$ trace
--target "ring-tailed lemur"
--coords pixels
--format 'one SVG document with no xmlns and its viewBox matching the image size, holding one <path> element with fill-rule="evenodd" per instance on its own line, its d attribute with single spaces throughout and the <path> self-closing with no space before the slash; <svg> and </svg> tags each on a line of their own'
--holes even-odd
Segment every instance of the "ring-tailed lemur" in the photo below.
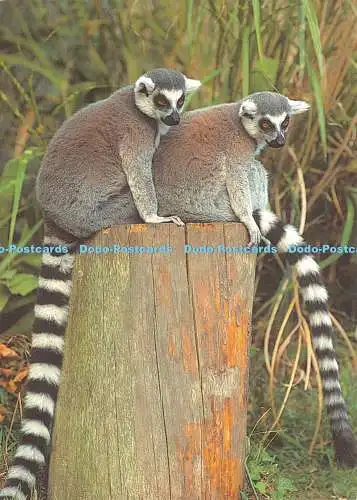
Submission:
<svg viewBox="0 0 357 500">
<path fill-rule="evenodd" d="M 34 487 L 39 468 L 45 464 L 51 433 L 62 362 L 64 336 L 67 320 L 69 299 L 71 291 L 71 275 L 74 262 L 74 251 L 79 239 L 88 237 L 96 231 L 116 224 L 143 221 L 151 223 L 174 222 L 182 226 L 182 221 L 177 217 L 170 215 L 163 217 L 157 216 L 157 201 L 152 178 L 152 157 L 162 135 L 166 134 L 170 126 L 178 124 L 186 94 L 195 90 L 201 85 L 199 81 L 190 79 L 175 70 L 155 69 L 141 76 L 134 85 L 118 90 L 106 99 L 90 105 L 76 113 L 63 124 L 52 139 L 41 165 L 37 182 L 37 197 L 43 213 L 45 222 L 45 245 L 67 245 L 69 252 L 61 254 L 43 254 L 33 332 L 30 369 L 26 389 L 23 415 L 21 443 L 16 452 L 13 465 L 9 469 L 4 488 L 0 493 L 1 498 L 28 499 Z"/>
<path fill-rule="evenodd" d="M 242 221 L 249 231 L 251 243 L 259 243 L 260 233 L 282 252 L 290 264 L 295 265 L 302 295 L 309 317 L 314 346 L 320 369 L 326 405 L 331 425 L 337 463 L 341 466 L 357 467 L 357 446 L 349 421 L 339 381 L 338 366 L 332 340 L 333 330 L 327 303 L 328 295 L 322 281 L 319 266 L 311 255 L 287 252 L 289 246 L 306 244 L 294 226 L 283 224 L 276 215 L 265 209 L 268 205 L 268 185 L 267 174 L 262 164 L 256 159 L 256 155 L 267 145 L 274 148 L 283 146 L 291 115 L 309 110 L 309 105 L 302 101 L 291 100 L 277 93 L 263 92 L 250 95 L 238 103 L 225 104 L 185 113 L 178 128 L 172 129 L 162 141 L 153 161 L 154 182 L 158 198 L 159 212 L 162 216 L 172 211 L 180 216 L 184 222 Z"/>
</svg>

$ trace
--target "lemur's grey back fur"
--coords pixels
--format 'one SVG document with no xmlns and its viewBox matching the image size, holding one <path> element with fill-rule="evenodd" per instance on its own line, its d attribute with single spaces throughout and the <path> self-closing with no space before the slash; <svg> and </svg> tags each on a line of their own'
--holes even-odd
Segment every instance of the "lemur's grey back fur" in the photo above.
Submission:
<svg viewBox="0 0 357 500">
<path fill-rule="evenodd" d="M 152 157 L 161 136 L 167 132 L 170 126 L 178 123 L 185 96 L 200 86 L 200 81 L 188 79 L 181 73 L 160 68 L 151 71 L 141 76 L 134 85 L 119 90 L 106 99 L 90 105 L 78 112 L 66 121 L 53 137 L 41 165 L 37 181 L 37 196 L 45 221 L 45 233 L 44 242 L 46 246 L 66 245 L 69 251 L 61 254 L 43 254 L 33 329 L 30 370 L 26 387 L 22 426 L 22 438 L 7 476 L 4 487 L 0 492 L 0 498 L 28 500 L 35 485 L 40 468 L 48 464 L 48 453 L 62 364 L 64 340 L 72 282 L 71 277 L 74 261 L 74 253 L 79 240 L 87 237 L 99 230 L 119 223 L 140 222 L 142 218 L 147 222 L 173 222 L 183 224 L 176 216 L 161 217 L 157 215 L 157 202 L 152 177 Z"/>
<path fill-rule="evenodd" d="M 173 211 L 185 222 L 241 221 L 245 223 L 253 241 L 262 235 L 284 255 L 288 263 L 295 265 L 301 293 L 307 310 L 316 354 L 321 375 L 326 406 L 330 421 L 337 463 L 343 467 L 357 467 L 357 447 L 340 387 L 338 366 L 333 343 L 333 329 L 328 310 L 328 294 L 322 280 L 320 269 L 312 255 L 288 252 L 289 245 L 307 245 L 294 226 L 283 224 L 276 215 L 265 209 L 268 205 L 268 182 L 266 170 L 254 155 L 266 144 L 276 147 L 283 145 L 290 115 L 307 110 L 309 106 L 301 101 L 292 101 L 278 94 L 260 93 L 252 95 L 237 103 L 220 105 L 186 113 L 178 128 L 172 129 L 162 141 L 153 161 L 154 181 L 158 197 L 160 215 L 164 215 Z M 272 124 L 264 123 L 267 118 Z"/>
</svg>

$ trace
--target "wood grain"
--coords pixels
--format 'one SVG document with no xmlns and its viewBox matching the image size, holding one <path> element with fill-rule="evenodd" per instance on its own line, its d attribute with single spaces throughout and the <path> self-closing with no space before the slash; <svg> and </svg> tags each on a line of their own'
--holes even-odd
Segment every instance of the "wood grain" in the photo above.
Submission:
<svg viewBox="0 0 357 500">
<path fill-rule="evenodd" d="M 135 254 L 77 255 L 69 322 L 66 334 L 65 357 L 62 380 L 57 407 L 50 472 L 49 500 L 186 499 L 215 499 L 238 498 L 244 481 L 244 462 L 246 450 L 246 426 L 249 332 L 253 292 L 255 259 L 253 255 L 216 253 L 212 254 L 185 254 L 184 246 L 224 245 L 239 246 L 247 243 L 246 230 L 239 224 L 188 224 L 182 229 L 171 224 L 119 226 L 97 234 L 90 244 L 104 246 L 113 244 L 147 246 L 171 245 L 173 252 L 164 254 Z"/>
</svg>

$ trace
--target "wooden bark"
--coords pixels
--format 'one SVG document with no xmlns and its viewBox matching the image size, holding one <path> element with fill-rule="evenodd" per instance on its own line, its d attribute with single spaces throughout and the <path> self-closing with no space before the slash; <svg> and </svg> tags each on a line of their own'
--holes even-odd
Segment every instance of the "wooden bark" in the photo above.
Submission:
<svg viewBox="0 0 357 500">
<path fill-rule="evenodd" d="M 246 452 L 246 426 L 249 330 L 253 293 L 255 257 L 247 254 L 184 254 L 185 242 L 194 246 L 213 245 L 239 246 L 247 243 L 246 231 L 241 224 L 228 223 L 224 224 L 189 224 L 183 229 L 170 224 L 119 226 L 97 234 L 90 244 L 105 246 L 114 244 L 156 246 L 170 244 L 173 250 L 171 254 L 136 254 L 79 255 L 76 259 L 69 322 L 66 334 L 64 369 L 57 407 L 49 481 L 49 500 L 188 499 L 237 499 L 244 482 L 244 463 Z"/>
</svg>

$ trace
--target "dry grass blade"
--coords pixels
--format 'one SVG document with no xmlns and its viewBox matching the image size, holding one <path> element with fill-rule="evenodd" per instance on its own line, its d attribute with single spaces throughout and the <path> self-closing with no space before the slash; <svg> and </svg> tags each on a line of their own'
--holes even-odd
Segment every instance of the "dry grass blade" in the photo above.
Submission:
<svg viewBox="0 0 357 500">
<path fill-rule="evenodd" d="M 336 192 L 336 185 L 332 185 L 330 190 L 332 199 L 335 209 L 339 216 L 342 222 L 344 220 L 344 216 L 341 205 Z"/>
<path fill-rule="evenodd" d="M 323 411 L 324 404 L 323 403 L 323 394 L 321 378 L 317 360 L 316 355 L 313 348 L 311 338 L 311 333 L 307 322 L 302 313 L 299 296 L 297 284 L 295 282 L 294 293 L 296 306 L 296 310 L 297 314 L 300 319 L 302 327 L 302 331 L 304 335 L 308 356 L 308 361 L 311 359 L 316 375 L 317 379 L 318 389 L 318 407 L 316 420 L 314 432 L 311 443 L 309 449 L 309 453 L 313 453 L 312 452 L 314 448 L 320 431 Z M 308 367 L 305 374 L 310 375 L 310 364 L 307 365 Z M 307 375 L 306 378 L 305 387 L 307 387 L 308 381 L 309 379 Z"/>
<path fill-rule="evenodd" d="M 5 440 L 5 444 L 3 452 L 4 461 L 3 459 L 4 464 L 6 464 L 6 468 L 8 467 L 7 463 L 8 451 L 8 446 L 9 440 L 13 427 L 16 413 L 19 407 L 20 411 L 20 417 L 22 420 L 22 412 L 21 397 L 19 393 L 18 395 L 10 423 L 9 429 Z"/>
<path fill-rule="evenodd" d="M 311 347 L 312 363 L 316 376 L 318 395 L 318 411 L 316 419 L 315 429 L 309 448 L 309 453 L 312 453 L 317 441 L 321 426 L 323 411 L 324 405 L 322 384 L 319 367 L 315 353 Z"/>
<path fill-rule="evenodd" d="M 30 136 L 29 131 L 32 127 L 35 119 L 35 114 L 33 110 L 30 110 L 25 114 L 23 122 L 19 128 L 17 134 L 16 138 L 14 154 L 14 158 L 19 158 L 24 151 L 27 142 Z"/>
<path fill-rule="evenodd" d="M 287 310 L 285 314 L 277 335 L 274 345 L 273 351 L 270 364 L 269 379 L 269 391 L 271 403 L 272 411 L 275 418 L 276 416 L 275 402 L 273 395 L 275 379 L 275 374 L 277 367 L 277 355 L 281 339 L 286 326 L 289 319 L 292 311 L 294 307 L 295 300 L 292 299 Z"/>
<path fill-rule="evenodd" d="M 351 356 L 354 368 L 357 368 L 357 354 L 356 350 L 353 346 L 346 332 L 342 326 L 338 321 L 335 316 L 331 313 L 330 312 L 330 316 L 333 323 L 335 327 L 342 337 L 344 341 L 346 344 Z"/>
<path fill-rule="evenodd" d="M 354 130 L 357 124 L 357 113 L 350 123 L 344 139 L 342 143 L 336 152 L 331 161 L 328 167 L 320 180 L 314 188 L 310 196 L 308 204 L 308 209 L 310 209 L 316 201 L 327 186 L 336 178 L 339 171 L 337 164 L 340 158 L 343 153 L 345 147 L 351 138 L 354 132 Z"/>
<path fill-rule="evenodd" d="M 297 172 L 298 180 L 300 188 L 301 196 L 301 210 L 300 215 L 299 234 L 303 234 L 305 226 L 306 220 L 307 209 L 306 190 L 303 174 L 302 169 L 298 166 Z"/>
<path fill-rule="evenodd" d="M 281 344 L 277 352 L 276 359 L 276 363 L 278 366 L 281 362 L 282 357 L 284 353 L 287 349 L 291 343 L 293 337 L 296 332 L 301 328 L 301 324 L 299 323 L 294 326 L 294 327 L 287 336 Z M 289 362 L 285 362 L 286 365 L 290 365 Z"/>
<path fill-rule="evenodd" d="M 301 351 L 301 344 L 302 346 L 301 337 L 301 332 L 299 328 L 297 347 L 294 363 L 291 372 L 290 379 L 284 396 L 283 401 L 277 414 L 270 428 L 269 433 L 273 431 L 279 422 L 285 408 L 291 391 L 293 386 L 295 376 L 297 372 Z"/>
<path fill-rule="evenodd" d="M 269 355 L 269 346 L 270 336 L 272 329 L 273 324 L 278 311 L 285 292 L 287 288 L 289 283 L 287 278 L 283 283 L 281 290 L 277 297 L 270 315 L 267 327 L 264 336 L 264 355 L 266 367 L 270 376 L 272 371 L 271 366 Z"/>
</svg>

